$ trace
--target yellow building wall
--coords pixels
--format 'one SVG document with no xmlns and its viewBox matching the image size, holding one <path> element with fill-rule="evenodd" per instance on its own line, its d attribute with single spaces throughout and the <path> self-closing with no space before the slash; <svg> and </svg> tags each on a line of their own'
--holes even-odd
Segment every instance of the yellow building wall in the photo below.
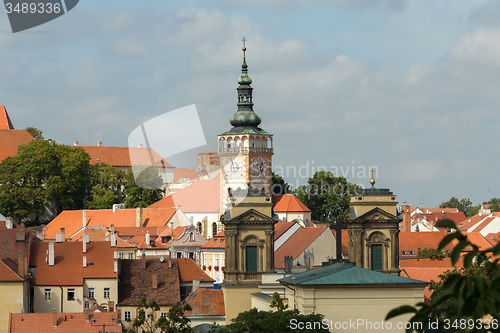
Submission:
<svg viewBox="0 0 500 333">
<path fill-rule="evenodd" d="M 84 287 L 84 295 L 87 296 L 89 288 L 94 288 L 95 302 L 101 306 L 108 306 L 108 301 L 113 301 L 115 308 L 118 300 L 118 287 L 116 279 L 85 279 L 83 289 Z M 110 288 L 110 298 L 104 298 L 104 288 Z"/>
<path fill-rule="evenodd" d="M 34 312 L 41 313 L 51 313 L 55 307 L 58 313 L 65 312 L 83 312 L 83 286 L 34 286 Z M 75 293 L 76 299 L 72 300 L 67 300 L 67 295 L 68 289 L 75 289 Z M 45 299 L 45 289 L 51 289 L 51 299 Z M 61 306 L 61 297 L 62 299 L 62 309 Z"/>
<path fill-rule="evenodd" d="M 350 206 L 354 208 L 356 216 L 360 216 L 373 209 L 377 207 L 397 217 L 397 198 L 395 195 L 391 196 L 366 196 L 352 196 L 350 200 Z"/>
<path fill-rule="evenodd" d="M 423 291 L 425 286 L 409 287 L 344 287 L 332 288 L 328 287 L 306 288 L 295 286 L 289 286 L 295 290 L 295 297 L 292 290 L 287 290 L 290 308 L 297 308 L 301 313 L 308 314 L 313 312 L 323 314 L 328 321 L 331 332 L 380 332 L 384 331 L 399 332 L 405 332 L 404 325 L 401 329 L 397 329 L 398 322 L 402 326 L 410 319 L 411 315 L 400 316 L 392 319 L 389 324 L 384 320 L 387 313 L 394 308 L 403 305 L 413 305 L 424 300 Z M 351 325 L 354 321 L 357 325 L 355 330 Z M 380 328 L 383 320 L 385 329 Z M 390 330 L 387 325 L 391 325 Z"/>
<path fill-rule="evenodd" d="M 121 311 L 122 328 L 123 326 L 127 331 L 132 328 L 132 323 L 130 322 L 126 322 L 125 319 L 125 313 L 126 311 L 130 311 L 131 315 L 131 321 L 133 321 L 136 317 L 138 313 L 138 308 L 135 306 L 117 306 L 116 309 Z M 172 306 L 160 306 L 160 311 L 156 311 L 155 314 L 155 318 L 159 318 L 161 314 L 161 312 L 165 312 L 168 313 L 168 312 L 171 307 Z M 160 332 L 159 328 L 156 332 L 158 333 Z M 139 330 L 139 333 L 143 331 Z M 139 298 L 137 301 L 139 302 Z M 151 312 L 146 312 L 149 313 Z"/>
<path fill-rule="evenodd" d="M 223 292 L 225 305 L 226 317 L 226 324 L 230 324 L 232 319 L 236 317 L 241 312 L 246 311 L 251 309 L 252 305 L 252 293 L 258 293 L 262 290 L 257 286 L 225 286 L 221 286 Z"/>
<path fill-rule="evenodd" d="M 28 307 L 27 309 L 28 302 L 26 298 L 29 294 L 29 290 L 30 289 L 26 290 L 26 286 L 30 287 L 27 283 L 19 282 L 2 282 L 0 285 L 0 294 L 1 298 L 0 307 L 0 332 L 4 333 L 8 332 L 8 327 L 9 313 L 15 313 L 28 312 Z"/>
<path fill-rule="evenodd" d="M 202 266 L 205 264 L 206 268 L 204 272 L 214 279 L 216 279 L 219 283 L 223 281 L 224 277 L 224 274 L 221 267 L 225 267 L 225 253 L 224 249 L 218 251 L 210 250 L 211 249 L 205 250 L 202 247 Z M 219 272 L 215 271 L 214 267 L 216 266 L 217 260 L 215 259 L 219 259 Z M 209 270 L 208 268 L 211 265 L 213 269 Z M 212 262 L 210 265 L 210 259 L 212 259 L 211 262 Z"/>
</svg>

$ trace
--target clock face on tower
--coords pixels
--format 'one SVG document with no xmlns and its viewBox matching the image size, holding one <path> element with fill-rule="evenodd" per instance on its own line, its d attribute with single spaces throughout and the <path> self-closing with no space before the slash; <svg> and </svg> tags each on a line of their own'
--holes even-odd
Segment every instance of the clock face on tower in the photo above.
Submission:
<svg viewBox="0 0 500 333">
<path fill-rule="evenodd" d="M 225 174 L 226 174 L 228 178 L 238 178 L 243 176 L 244 165 L 243 160 L 239 157 L 233 157 L 235 158 L 230 158 L 227 162 L 224 167 Z"/>
<path fill-rule="evenodd" d="M 252 176 L 255 178 L 266 178 L 267 176 L 267 162 L 265 158 L 261 156 L 257 156 L 254 160 L 251 166 Z"/>
</svg>

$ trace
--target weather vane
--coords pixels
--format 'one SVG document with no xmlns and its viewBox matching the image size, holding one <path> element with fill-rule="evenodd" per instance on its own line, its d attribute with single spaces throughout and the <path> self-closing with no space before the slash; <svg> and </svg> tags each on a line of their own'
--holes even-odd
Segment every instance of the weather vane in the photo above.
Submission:
<svg viewBox="0 0 500 333">
<path fill-rule="evenodd" d="M 246 38 L 244 35 L 242 39 L 243 43 L 243 47 L 242 49 L 244 53 L 244 57 L 245 59 L 246 44 Z"/>
</svg>

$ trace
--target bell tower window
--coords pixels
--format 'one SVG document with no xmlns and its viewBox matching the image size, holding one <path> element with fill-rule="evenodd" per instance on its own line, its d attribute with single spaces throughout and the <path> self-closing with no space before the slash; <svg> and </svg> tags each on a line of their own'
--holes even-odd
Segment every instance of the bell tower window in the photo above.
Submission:
<svg viewBox="0 0 500 333">
<path fill-rule="evenodd" d="M 371 247 L 371 261 L 372 265 L 371 269 L 374 270 L 382 270 L 382 244 L 372 244 Z"/>
<path fill-rule="evenodd" d="M 256 272 L 257 270 L 257 246 L 246 246 L 246 251 L 245 255 L 246 259 L 246 271 L 249 272 Z"/>
</svg>

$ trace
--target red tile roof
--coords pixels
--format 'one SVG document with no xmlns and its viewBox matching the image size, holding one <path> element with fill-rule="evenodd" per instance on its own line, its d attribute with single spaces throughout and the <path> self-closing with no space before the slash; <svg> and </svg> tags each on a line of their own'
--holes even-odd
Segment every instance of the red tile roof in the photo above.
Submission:
<svg viewBox="0 0 500 333">
<path fill-rule="evenodd" d="M 408 267 L 406 268 L 402 268 L 401 274 L 400 276 L 418 280 L 429 282 L 433 280 L 436 282 L 440 281 L 439 275 L 443 274 L 447 271 L 451 269 L 450 267 L 446 268 L 438 267 Z M 424 291 L 424 298 L 429 299 L 432 294 L 427 285 Z"/>
<path fill-rule="evenodd" d="M 9 157 L 16 155 L 18 150 L 17 149 L 19 145 L 28 143 L 34 139 L 29 133 L 23 130 L 5 129 L 0 129 L 0 162 Z"/>
<path fill-rule="evenodd" d="M 220 180 L 217 176 L 214 180 L 200 180 L 164 198 L 148 207 L 148 208 L 177 207 L 180 205 L 181 210 L 186 213 L 197 212 L 215 213 L 220 211 Z"/>
<path fill-rule="evenodd" d="M 106 210 L 85 210 L 86 214 L 86 226 L 102 226 L 109 227 L 112 223 L 116 228 L 125 227 L 136 227 L 136 215 L 137 209 L 118 209 L 114 214 L 111 208 Z M 61 213 L 44 228 L 44 239 L 55 239 L 55 234 L 60 232 L 60 228 L 65 228 L 66 238 L 70 237 L 81 229 L 83 224 L 83 210 L 78 210 L 70 211 L 68 210 Z M 143 211 L 142 226 L 155 227 L 165 226 L 177 210 L 174 208 L 159 208 L 153 209 L 144 207 Z"/>
<path fill-rule="evenodd" d="M 15 280 L 16 282 L 19 278 L 18 272 L 19 256 L 22 255 L 26 256 L 26 260 L 30 261 L 31 245 L 31 233 L 30 229 L 26 229 L 23 227 L 19 227 L 14 229 L 0 229 L 1 250 L 0 251 L 0 281 L 10 281 Z M 16 241 L 16 234 L 23 235 L 24 241 Z M 14 278 L 10 271 L 12 271 L 18 277 Z"/>
<path fill-rule="evenodd" d="M 458 224 L 466 219 L 466 217 L 464 213 L 460 212 L 455 212 L 451 213 L 449 212 L 445 212 L 444 214 L 440 212 L 435 212 L 431 214 L 425 214 L 425 217 L 427 221 L 431 221 L 435 223 L 434 224 L 441 220 L 445 219 L 449 219 Z M 421 215 L 416 215 L 413 217 L 417 218 L 423 216 L 420 214 Z"/>
<path fill-rule="evenodd" d="M 83 244 L 80 242 L 70 242 L 54 243 L 54 265 L 50 267 L 46 261 L 49 242 L 33 242 L 32 247 L 32 255 L 30 261 L 30 266 L 36 266 L 35 281 L 35 285 L 70 285 L 74 286 L 83 285 L 84 278 L 116 278 L 117 274 L 114 271 L 114 252 L 117 248 L 112 248 L 110 242 L 91 242 L 86 245 L 87 251 L 85 255 L 87 258 L 87 267 L 83 268 Z"/>
<path fill-rule="evenodd" d="M 221 289 L 216 289 L 198 288 L 187 297 L 184 301 L 191 306 L 192 310 L 185 313 L 186 316 L 195 315 L 203 315 L 208 316 L 221 315 L 225 315 L 225 306 L 223 293 Z"/>
<path fill-rule="evenodd" d="M 85 315 L 82 311 L 81 313 L 57 313 L 57 327 L 53 328 L 53 313 L 9 313 L 9 328 L 8 333 L 24 333 L 28 332 L 47 333 L 57 332 L 58 333 L 97 333 L 102 331 L 102 325 L 106 325 L 106 331 L 122 332 L 122 328 L 118 321 L 112 319 L 117 317 L 117 312 L 89 313 L 89 319 L 96 321 L 93 323 L 85 321 Z"/>
<path fill-rule="evenodd" d="M 181 283 L 184 282 L 191 282 L 196 279 L 202 282 L 216 282 L 208 275 L 190 258 L 179 258 L 177 259 L 179 270 L 179 274 Z"/>
<path fill-rule="evenodd" d="M 283 234 L 292 226 L 297 222 L 276 222 L 274 226 L 275 229 L 274 240 L 275 241 Z"/>
<path fill-rule="evenodd" d="M 106 232 L 110 233 L 106 227 L 101 229 L 83 229 L 74 235 L 69 241 L 76 241 L 81 242 L 84 234 L 89 235 L 89 242 L 102 241 L 110 241 L 110 235 L 106 236 Z M 120 237 L 116 237 L 116 248 L 134 248 L 134 246 L 121 239 Z"/>
<path fill-rule="evenodd" d="M 14 128 L 11 121 L 6 109 L 4 105 L 0 105 L 0 129 L 14 129 Z"/>
<path fill-rule="evenodd" d="M 106 163 L 112 166 L 117 167 L 129 168 L 134 165 L 145 165 L 157 167 L 173 168 L 173 166 L 165 160 L 151 148 L 141 147 L 117 147 L 95 146 L 79 146 L 82 148 L 90 155 L 90 164 L 102 163 Z"/>
<path fill-rule="evenodd" d="M 421 210 L 425 213 L 423 214 L 436 213 L 443 213 L 441 212 L 450 213 L 459 213 L 458 208 L 421 208 Z"/>
<path fill-rule="evenodd" d="M 157 227 L 115 227 L 115 231 L 120 235 L 118 236 L 127 237 L 139 235 L 145 235 L 148 233 L 152 236 L 157 236 L 164 233 L 166 230 L 169 234 L 170 228 L 167 226 L 161 226 Z"/>
<path fill-rule="evenodd" d="M 470 218 L 464 220 L 459 223 L 459 228 L 461 231 L 465 231 L 469 229 L 486 218 L 487 218 L 487 215 L 480 214 L 476 214 Z"/>
<path fill-rule="evenodd" d="M 492 245 L 483 235 L 478 232 L 473 231 L 475 232 L 464 232 L 463 234 L 474 244 L 478 246 L 479 250 L 484 250 L 491 247 Z M 461 251 L 463 252 L 467 252 L 473 249 L 468 246 Z M 455 238 L 451 243 L 455 246 L 458 242 Z"/>
<path fill-rule="evenodd" d="M 418 249 L 430 248 L 437 249 L 440 242 L 446 235 L 448 233 L 439 231 L 441 232 L 399 232 L 399 256 L 403 256 L 402 251 L 406 251 L 406 255 L 411 256 L 416 256 L 418 253 Z M 454 248 L 452 247 L 454 246 L 448 245 L 443 249 L 450 251 Z M 413 255 L 410 254 L 410 251 L 413 251 Z"/>
<path fill-rule="evenodd" d="M 201 246 L 204 249 L 224 249 L 225 247 L 225 238 L 223 237 L 215 237 L 211 239 L 207 241 L 208 242 Z"/>
<path fill-rule="evenodd" d="M 284 256 L 292 256 L 294 260 L 317 238 L 328 228 L 326 227 L 308 227 L 301 229 L 297 230 L 275 253 L 275 268 L 284 268 Z"/>
<path fill-rule="evenodd" d="M 272 199 L 274 204 L 273 208 L 275 212 L 311 212 L 297 197 L 292 194 L 283 194 L 281 195 L 273 195 Z"/>
<path fill-rule="evenodd" d="M 400 264 L 400 268 L 407 267 L 439 267 L 451 269 L 452 267 L 451 262 L 451 258 L 446 257 L 442 259 L 424 258 L 400 258 L 399 262 Z M 463 267 L 463 258 L 459 258 L 455 266 L 458 267 Z"/>
<path fill-rule="evenodd" d="M 342 233 L 342 239 L 341 237 L 342 247 L 342 253 L 348 254 L 348 236 L 347 229 L 341 229 Z M 331 230 L 332 232 L 335 237 L 335 239 L 337 239 L 336 234 L 336 230 L 332 229 Z"/>
<path fill-rule="evenodd" d="M 191 168 L 178 168 L 174 169 L 174 182 L 176 182 L 183 178 L 187 178 L 192 180 L 193 181 L 194 181 L 200 178 L 199 177 L 195 169 Z"/>
<path fill-rule="evenodd" d="M 123 306 L 127 305 L 136 306 L 141 297 L 145 297 L 148 303 L 154 299 L 160 306 L 173 305 L 180 300 L 180 284 L 178 263 L 178 259 L 165 259 L 162 261 L 157 258 L 145 258 L 145 269 L 143 269 L 143 258 L 140 259 L 120 260 L 121 266 L 120 282 L 118 286 L 119 290 L 119 296 L 118 305 Z M 156 271 L 157 277 L 157 289 L 153 289 L 153 272 Z"/>
</svg>

